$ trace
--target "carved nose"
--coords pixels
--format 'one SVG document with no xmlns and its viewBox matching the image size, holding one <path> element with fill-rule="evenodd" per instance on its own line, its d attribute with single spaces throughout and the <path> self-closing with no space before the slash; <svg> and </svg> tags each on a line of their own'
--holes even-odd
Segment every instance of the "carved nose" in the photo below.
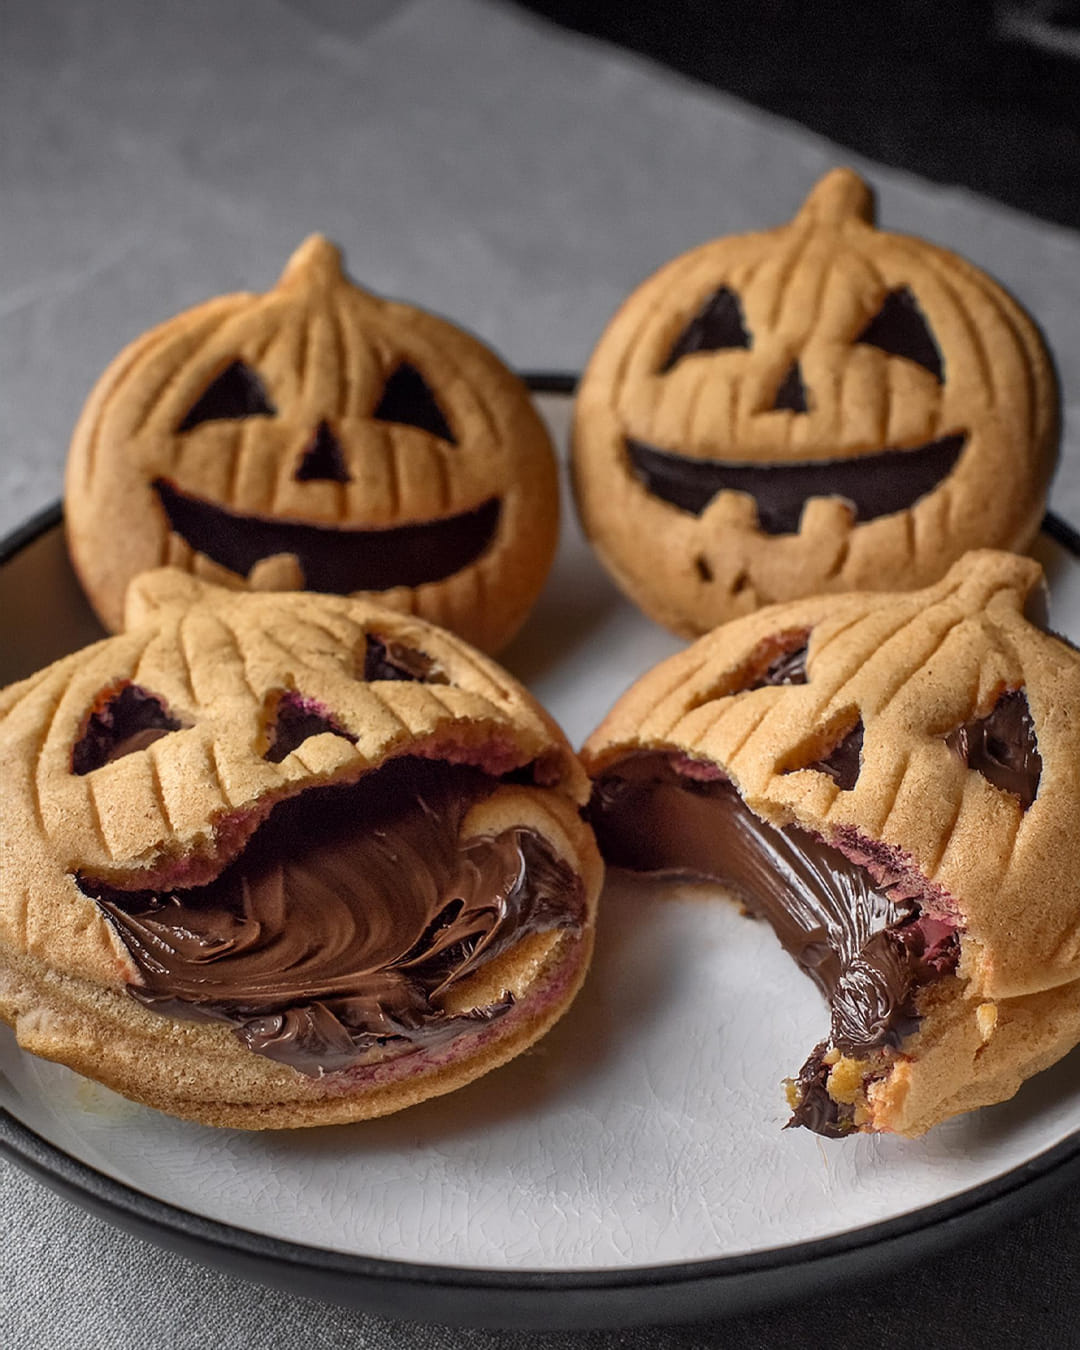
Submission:
<svg viewBox="0 0 1080 1350">
<path fill-rule="evenodd" d="M 806 413 L 809 409 L 799 361 L 795 361 L 790 366 L 776 392 L 773 406 L 773 410 L 789 410 L 796 413 Z"/>
<path fill-rule="evenodd" d="M 298 481 L 322 480 L 344 483 L 351 481 L 351 476 L 346 466 L 342 447 L 324 419 L 318 425 L 311 440 L 302 452 L 294 477 Z"/>
</svg>

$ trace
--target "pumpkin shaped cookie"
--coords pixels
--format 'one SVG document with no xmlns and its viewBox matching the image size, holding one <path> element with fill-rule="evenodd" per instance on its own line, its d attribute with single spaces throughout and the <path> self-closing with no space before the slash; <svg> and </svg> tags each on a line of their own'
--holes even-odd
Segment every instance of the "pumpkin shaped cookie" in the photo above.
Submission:
<svg viewBox="0 0 1080 1350">
<path fill-rule="evenodd" d="M 169 568 L 141 576 L 129 593 L 126 631 L 70 656 L 0 694 L 0 760 L 4 806 L 0 829 L 0 1010 L 26 1049 L 72 1067 L 135 1099 L 190 1119 L 245 1128 L 312 1125 L 378 1116 L 455 1088 L 507 1060 L 537 1039 L 567 1008 L 587 969 L 602 869 L 589 828 L 579 818 L 588 783 L 561 733 L 520 685 L 453 635 L 363 600 L 307 595 L 267 596 L 226 591 Z"/>
<path fill-rule="evenodd" d="M 926 586 L 970 548 L 1025 549 L 1038 531 L 1057 447 L 1057 392 L 1050 358 L 1032 320 L 991 278 L 956 255 L 919 239 L 876 230 L 871 191 L 855 173 L 840 168 L 822 178 L 792 222 L 769 232 L 713 240 L 668 263 L 631 294 L 603 334 L 584 375 L 574 413 L 574 467 L 577 501 L 586 531 L 615 580 L 651 617 L 690 637 L 768 603 L 822 592 Z"/>
<path fill-rule="evenodd" d="M 558 483 L 551 445 L 522 382 L 474 337 L 430 313 L 367 293 L 344 276 L 339 249 L 315 235 L 294 254 L 277 285 L 265 295 L 239 294 L 213 299 L 160 325 L 124 349 L 100 378 L 76 426 L 68 463 L 65 508 L 70 555 L 89 597 L 107 629 L 119 629 L 126 584 L 143 570 L 169 564 L 229 587 L 360 594 L 450 628 L 490 652 L 504 646 L 526 617 L 547 575 L 558 536 Z"/>
<path fill-rule="evenodd" d="M 618 703 L 582 751 L 595 783 L 589 813 L 607 862 L 647 872 L 684 872 L 729 884 L 752 913 L 764 916 L 831 1004 L 831 1028 L 788 1089 L 796 1123 L 833 1136 L 860 1130 L 916 1135 L 951 1115 L 1004 1099 L 1080 1041 L 1080 878 L 1075 831 L 1080 794 L 1080 652 L 1025 619 L 1025 603 L 1040 589 L 1041 569 L 1029 559 L 984 550 L 966 556 L 935 586 L 915 593 L 826 596 L 774 606 L 727 624 L 646 674 Z"/>
</svg>

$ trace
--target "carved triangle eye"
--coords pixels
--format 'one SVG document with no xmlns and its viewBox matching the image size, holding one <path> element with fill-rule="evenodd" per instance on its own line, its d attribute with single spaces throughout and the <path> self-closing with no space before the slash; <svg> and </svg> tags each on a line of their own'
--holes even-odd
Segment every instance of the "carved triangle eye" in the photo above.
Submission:
<svg viewBox="0 0 1080 1350">
<path fill-rule="evenodd" d="M 179 426 L 179 432 L 186 432 L 206 421 L 239 419 L 254 415 L 274 415 L 276 411 L 258 374 L 239 358 L 224 369 L 210 384 L 190 409 Z"/>
<path fill-rule="evenodd" d="M 796 361 L 791 364 L 775 395 L 774 410 L 789 410 L 796 413 L 806 413 L 808 409 L 808 402 L 800 364 Z"/>
<path fill-rule="evenodd" d="M 362 662 L 362 677 L 365 682 L 384 680 L 408 680 L 438 684 L 449 684 L 447 676 L 425 652 L 395 641 L 368 634 L 365 640 Z"/>
<path fill-rule="evenodd" d="M 676 341 L 667 359 L 661 369 L 661 373 L 667 372 L 684 356 L 697 352 L 737 348 L 748 349 L 751 345 L 751 339 L 745 324 L 739 299 L 729 287 L 723 285 L 709 296 Z"/>
<path fill-rule="evenodd" d="M 78 775 L 85 775 L 109 763 L 142 750 L 172 732 L 184 729 L 187 724 L 170 713 L 164 701 L 158 696 L 137 685 L 127 684 L 118 690 L 114 689 L 100 696 L 82 724 L 71 754 L 71 771 Z"/>
<path fill-rule="evenodd" d="M 807 765 L 806 768 L 826 774 L 843 790 L 851 790 L 857 783 L 861 769 L 861 757 L 864 735 L 864 727 L 861 718 L 847 735 L 824 757 Z"/>
<path fill-rule="evenodd" d="M 930 372 L 940 383 L 945 380 L 942 358 L 927 321 L 910 289 L 904 286 L 887 294 L 880 310 L 856 339 L 857 343 L 875 346 L 889 355 L 898 356 L 914 362 Z"/>
<path fill-rule="evenodd" d="M 457 440 L 436 401 L 434 394 L 420 372 L 410 363 L 402 362 L 387 380 L 380 402 L 372 414 L 373 419 L 417 427 L 456 445 Z"/>
<path fill-rule="evenodd" d="M 803 758 L 804 752 L 786 763 L 781 770 L 784 774 L 804 770 L 810 770 L 824 774 L 831 778 L 841 790 L 849 791 L 856 786 L 861 770 L 861 760 L 864 735 L 864 726 L 861 718 L 832 747 L 825 755 L 812 760 Z"/>
<path fill-rule="evenodd" d="M 945 737 L 946 744 L 973 770 L 978 772 L 994 786 L 1015 796 L 1026 812 L 1037 797 L 1042 765 L 1035 729 L 1025 690 L 1018 689 L 1004 692 L 987 716 L 974 719 L 956 728 Z"/>
<path fill-rule="evenodd" d="M 293 478 L 298 481 L 308 481 L 319 480 L 346 483 L 351 481 L 340 444 L 325 420 L 318 425 L 314 436 L 302 453 Z"/>
<path fill-rule="evenodd" d="M 271 724 L 267 728 L 269 745 L 262 758 L 270 762 L 278 763 L 309 738 L 328 732 L 352 742 L 356 739 L 342 728 L 325 709 L 313 701 L 304 698 L 298 694 L 290 692 L 280 698 Z"/>
</svg>

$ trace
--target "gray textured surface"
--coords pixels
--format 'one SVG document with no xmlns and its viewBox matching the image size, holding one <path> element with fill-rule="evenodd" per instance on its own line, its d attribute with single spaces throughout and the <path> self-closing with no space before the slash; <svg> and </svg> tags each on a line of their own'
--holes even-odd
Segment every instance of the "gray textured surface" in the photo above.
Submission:
<svg viewBox="0 0 1080 1350">
<path fill-rule="evenodd" d="M 216 291 L 267 286 L 304 233 L 319 228 L 345 244 L 354 275 L 377 290 L 411 297 L 472 327 L 520 367 L 578 367 L 624 291 L 665 258 L 710 234 L 782 221 L 821 170 L 848 158 L 823 142 L 636 61 L 538 26 L 511 10 L 467 0 L 295 0 L 191 0 L 183 5 L 11 0 L 0 12 L 0 531 L 57 495 L 68 435 L 84 396 L 107 359 L 146 326 Z M 236 1282 L 115 1232 L 4 1165 L 0 1169 L 0 1343 L 40 1347 L 291 1347 L 503 1345 L 687 1347 L 720 1343 L 719 1329 L 540 1338 L 416 1331 Z M 955 1345 L 1078 1344 L 1070 1313 L 1079 1295 L 1080 1209 L 1068 1201 L 1017 1229 L 886 1287 L 820 1303 L 810 1313 L 835 1346 L 916 1344 L 947 1321 Z M 958 193 L 871 168 L 885 222 L 960 248 L 1002 278 L 1040 318 L 1057 352 L 1068 403 L 1080 400 L 1080 237 Z M 778 1312 L 727 1329 L 733 1345 L 780 1345 L 794 1338 L 795 1316 Z M 1080 521 L 1080 448 L 1069 439 L 1053 501 L 1064 514 Z"/>
</svg>

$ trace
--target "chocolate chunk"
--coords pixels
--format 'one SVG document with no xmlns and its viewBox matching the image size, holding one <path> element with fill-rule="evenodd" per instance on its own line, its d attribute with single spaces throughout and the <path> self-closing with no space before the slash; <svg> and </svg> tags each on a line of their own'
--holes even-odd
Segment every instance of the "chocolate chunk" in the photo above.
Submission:
<svg viewBox="0 0 1080 1350">
<path fill-rule="evenodd" d="M 760 529 L 770 535 L 797 533 L 805 503 L 814 497 L 838 497 L 850 502 L 859 523 L 907 509 L 938 486 L 953 470 L 966 443 L 966 434 L 956 434 L 910 449 L 885 449 L 871 454 L 819 462 L 748 463 L 683 457 L 629 438 L 625 441 L 632 471 L 652 494 L 688 513 L 700 516 L 722 490 L 741 492 L 754 497 Z"/>
<path fill-rule="evenodd" d="M 439 1000 L 453 987 L 533 932 L 579 928 L 585 916 L 583 883 L 540 835 L 525 827 L 461 839 L 467 811 L 495 789 L 499 781 L 471 767 L 406 757 L 389 762 L 348 786 L 314 788 L 276 805 L 240 854 L 212 883 L 195 888 L 132 892 L 80 874 L 76 884 L 104 910 L 139 968 L 143 983 L 129 987 L 136 1000 L 171 1016 L 225 1020 L 252 1050 L 313 1075 L 348 1067 L 379 1045 L 401 1053 L 439 1043 L 473 1024 L 503 1015 L 513 1003 L 507 995 L 461 1014 L 446 1014 Z"/>
<path fill-rule="evenodd" d="M 84 723 L 71 754 L 71 771 L 78 775 L 84 775 L 127 755 L 142 750 L 171 732 L 183 729 L 184 723 L 169 713 L 163 700 L 137 685 L 127 684 L 94 707 Z"/>
<path fill-rule="evenodd" d="M 946 744 L 972 769 L 983 775 L 991 784 L 1017 797 L 1024 811 L 1028 810 L 1037 796 L 1042 767 L 1036 734 L 1025 691 L 1019 689 L 1004 692 L 989 714 L 961 725 L 946 736 Z"/>
<path fill-rule="evenodd" d="M 471 511 L 425 523 L 369 530 L 316 526 L 258 516 L 242 515 L 185 492 L 163 478 L 152 483 L 171 528 L 200 553 L 245 578 L 253 566 L 264 558 L 293 553 L 299 562 L 307 588 L 324 593 L 345 594 L 366 590 L 386 590 L 400 585 L 412 587 L 443 579 L 476 561 L 493 541 L 501 514 L 499 499 L 493 498 Z"/>
</svg>

